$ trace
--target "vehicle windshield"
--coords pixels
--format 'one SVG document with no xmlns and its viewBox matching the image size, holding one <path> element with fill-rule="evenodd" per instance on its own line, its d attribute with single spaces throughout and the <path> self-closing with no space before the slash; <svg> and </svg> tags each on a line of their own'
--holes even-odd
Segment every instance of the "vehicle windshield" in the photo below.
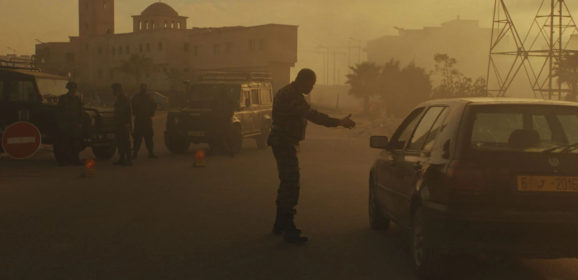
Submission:
<svg viewBox="0 0 578 280">
<path fill-rule="evenodd" d="M 529 105 L 486 105 L 482 106 L 474 106 L 469 123 L 471 128 L 470 144 L 473 149 L 480 150 L 509 150 L 531 152 L 540 152 L 557 146 L 574 144 L 578 142 L 578 107 L 565 106 Z"/>
<path fill-rule="evenodd" d="M 55 79 L 41 78 L 37 78 L 36 80 L 39 92 L 43 97 L 52 96 L 57 97 L 63 95 L 67 92 L 66 85 L 68 81 L 67 80 Z"/>
<path fill-rule="evenodd" d="M 219 107 L 223 105 L 235 106 L 238 107 L 240 103 L 240 85 L 212 84 L 195 84 L 197 85 L 192 85 L 189 91 L 188 101 L 189 105 L 205 107 L 209 106 L 214 107 Z"/>
<path fill-rule="evenodd" d="M 0 100 L 10 102 L 24 102 L 31 103 L 40 101 L 40 96 L 39 96 L 34 83 L 34 80 L 30 79 L 24 79 L 20 80 L 14 79 L 0 79 Z"/>
</svg>

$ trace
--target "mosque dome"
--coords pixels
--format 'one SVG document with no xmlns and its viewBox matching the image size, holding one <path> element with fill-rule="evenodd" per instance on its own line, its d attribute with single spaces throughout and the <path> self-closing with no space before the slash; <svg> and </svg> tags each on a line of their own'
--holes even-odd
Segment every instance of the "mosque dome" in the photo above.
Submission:
<svg viewBox="0 0 578 280">
<path fill-rule="evenodd" d="M 170 6 L 167 4 L 160 2 L 156 2 L 147 7 L 141 14 L 141 16 L 152 16 L 173 17 L 177 17 L 179 16 L 177 12 Z"/>
</svg>

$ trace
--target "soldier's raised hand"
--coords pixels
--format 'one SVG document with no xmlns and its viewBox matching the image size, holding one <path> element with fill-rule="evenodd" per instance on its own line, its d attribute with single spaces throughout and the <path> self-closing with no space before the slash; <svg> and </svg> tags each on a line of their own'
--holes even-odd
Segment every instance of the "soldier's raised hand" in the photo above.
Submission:
<svg viewBox="0 0 578 280">
<path fill-rule="evenodd" d="M 340 125 L 343 127 L 350 129 L 355 127 L 356 123 L 354 121 L 350 119 L 352 115 L 350 113 L 348 116 L 342 119 L 341 118 Z"/>
</svg>

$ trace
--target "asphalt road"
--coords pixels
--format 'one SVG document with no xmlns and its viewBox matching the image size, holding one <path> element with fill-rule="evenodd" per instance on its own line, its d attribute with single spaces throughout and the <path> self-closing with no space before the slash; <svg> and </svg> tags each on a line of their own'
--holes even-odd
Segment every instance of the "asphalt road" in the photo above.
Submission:
<svg viewBox="0 0 578 280">
<path fill-rule="evenodd" d="M 222 279 L 414 279 L 404 232 L 394 227 L 385 233 L 369 230 L 366 210 L 368 170 L 377 151 L 368 148 L 367 139 L 362 132 L 310 127 L 308 138 L 301 148 L 302 189 L 297 222 L 311 239 L 304 247 L 285 244 L 281 238 L 270 233 L 274 215 L 274 202 L 277 183 L 275 164 L 270 150 L 258 150 L 253 141 L 246 141 L 244 150 L 236 158 L 220 155 L 209 155 L 206 168 L 193 168 L 193 152 L 183 155 L 173 155 L 167 152 L 162 142 L 162 121 L 158 119 L 156 140 L 159 159 L 148 160 L 143 149 L 141 158 L 131 168 L 117 167 L 108 162 L 98 162 L 93 176 L 82 178 L 83 167 L 56 167 L 48 151 L 41 151 L 33 160 L 23 161 L 0 159 L 0 279 Z M 490 263 L 461 258 L 453 261 L 450 279 L 578 279 L 578 260 L 513 260 Z M 91 157 L 88 150 L 82 157 Z"/>
</svg>

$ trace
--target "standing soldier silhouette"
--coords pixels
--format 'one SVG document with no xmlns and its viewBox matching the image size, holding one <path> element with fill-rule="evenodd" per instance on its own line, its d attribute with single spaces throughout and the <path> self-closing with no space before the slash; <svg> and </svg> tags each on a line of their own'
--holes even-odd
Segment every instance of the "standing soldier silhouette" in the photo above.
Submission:
<svg viewBox="0 0 578 280">
<path fill-rule="evenodd" d="M 78 87 L 75 82 L 68 82 L 66 86 L 68 92 L 59 98 L 58 103 L 58 117 L 59 135 L 54 147 L 55 156 L 60 166 L 71 165 L 83 165 L 79 158 L 79 154 L 82 148 L 83 122 L 83 107 L 82 102 L 77 92 Z"/>
<path fill-rule="evenodd" d="M 116 139 L 119 156 L 119 160 L 114 163 L 115 165 L 128 166 L 132 165 L 130 151 L 130 131 L 132 127 L 132 115 L 130 102 L 123 92 L 121 84 L 115 82 L 112 86 L 113 95 L 114 95 L 116 99 L 114 106 L 114 119 Z"/>
<path fill-rule="evenodd" d="M 305 139 L 307 121 L 328 127 L 334 127 L 341 126 L 347 128 L 354 128 L 355 122 L 350 119 L 350 115 L 343 119 L 336 119 L 312 109 L 305 99 L 304 95 L 308 95 L 312 90 L 316 82 L 316 75 L 311 69 L 302 69 L 298 74 L 295 81 L 279 90 L 274 97 L 272 117 L 273 123 L 268 143 L 272 148 L 274 156 L 277 162 L 280 183 L 276 202 L 277 206 L 277 213 L 273 230 L 273 234 L 283 234 L 286 242 L 291 243 L 303 243 L 308 240 L 294 224 L 295 208 L 298 202 L 300 183 L 300 176 L 298 158 L 299 142 Z"/>
<path fill-rule="evenodd" d="M 133 135 L 134 139 L 134 148 L 133 159 L 137 158 L 143 138 L 147 147 L 149 158 L 159 158 L 154 154 L 153 133 L 153 127 L 152 118 L 155 114 L 157 105 L 148 93 L 146 84 L 141 84 L 140 92 L 132 98 L 132 104 L 133 114 L 135 118 L 134 121 L 134 131 Z"/>
</svg>

